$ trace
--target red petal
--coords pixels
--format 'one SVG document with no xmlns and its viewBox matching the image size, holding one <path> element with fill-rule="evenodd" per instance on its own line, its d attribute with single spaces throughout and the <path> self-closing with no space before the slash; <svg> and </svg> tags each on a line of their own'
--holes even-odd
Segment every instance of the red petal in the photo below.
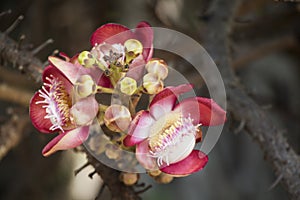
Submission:
<svg viewBox="0 0 300 200">
<path fill-rule="evenodd" d="M 146 22 L 140 22 L 136 27 L 136 28 L 134 32 L 136 39 L 138 39 L 143 45 L 143 56 L 146 61 L 150 60 L 152 58 L 153 52 L 153 30 L 150 25 Z"/>
<path fill-rule="evenodd" d="M 188 175 L 192 173 L 196 172 L 204 168 L 208 161 L 208 156 L 202 152 L 198 150 L 193 150 L 189 156 L 183 160 L 181 161 L 162 168 L 160 170 L 165 173 L 177 176 L 183 176 Z"/>
<path fill-rule="evenodd" d="M 74 85 L 80 76 L 84 74 L 88 74 L 87 69 L 77 64 L 73 64 L 69 62 L 65 61 L 53 56 L 50 56 L 48 59 L 50 63 L 58 69 L 70 82 Z"/>
<path fill-rule="evenodd" d="M 205 126 L 212 126 L 224 124 L 226 119 L 226 112 L 216 103 L 211 99 L 199 97 L 195 97 L 193 98 L 189 98 L 184 100 L 177 105 L 174 110 L 180 110 L 183 114 L 186 117 L 190 116 L 193 120 L 194 119 L 193 123 L 195 124 L 199 124 L 200 123 Z"/>
<path fill-rule="evenodd" d="M 156 120 L 157 119 L 164 114 L 165 114 L 171 111 L 174 107 L 177 100 L 177 97 L 181 94 L 189 91 L 192 89 L 192 85 L 190 84 L 184 84 L 174 87 L 167 87 L 163 90 L 157 94 L 155 96 L 151 102 L 150 105 L 150 112 Z"/>
<path fill-rule="evenodd" d="M 133 146 L 141 142 L 149 136 L 149 133 L 151 125 L 154 123 L 154 119 L 151 116 L 148 111 L 145 111 L 143 110 L 137 113 L 137 114 L 131 123 L 130 126 L 128 130 L 128 134 L 125 138 L 123 142 L 125 146 Z"/>
<path fill-rule="evenodd" d="M 91 45 L 94 46 L 97 44 L 100 44 L 104 42 L 111 44 L 117 43 L 121 43 L 122 44 L 127 40 L 131 38 L 133 38 L 133 33 L 126 27 L 119 24 L 110 23 L 103 25 L 96 30 L 92 35 L 90 39 Z"/>
<path fill-rule="evenodd" d="M 44 148 L 42 152 L 43 156 L 48 156 L 59 150 L 64 150 L 76 147 L 80 145 L 88 138 L 89 132 L 89 126 L 83 126 L 60 134 L 48 143 Z"/>
<path fill-rule="evenodd" d="M 32 98 L 30 102 L 29 111 L 30 116 L 32 123 L 37 130 L 44 133 L 49 133 L 58 132 L 56 131 L 51 131 L 49 130 L 52 125 L 51 121 L 48 119 L 43 118 L 47 115 L 45 108 L 42 108 L 43 104 L 36 104 L 36 102 L 41 101 L 45 100 L 44 99 L 40 97 L 38 92 L 36 92 Z"/>
<path fill-rule="evenodd" d="M 157 169 L 156 160 L 149 154 L 149 150 L 148 141 L 146 140 L 143 142 L 139 143 L 136 147 L 136 157 L 139 162 L 145 169 L 150 170 L 155 170 Z"/>
</svg>

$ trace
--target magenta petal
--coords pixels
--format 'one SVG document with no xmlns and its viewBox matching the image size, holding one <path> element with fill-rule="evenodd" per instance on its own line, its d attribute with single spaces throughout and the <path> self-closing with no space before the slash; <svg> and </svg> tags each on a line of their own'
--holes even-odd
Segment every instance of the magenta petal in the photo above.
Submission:
<svg viewBox="0 0 300 200">
<path fill-rule="evenodd" d="M 140 143 L 136 146 L 136 157 L 139 162 L 145 169 L 150 170 L 156 170 L 157 168 L 156 161 L 149 153 L 150 150 L 148 145 L 148 141 L 146 140 Z"/>
<path fill-rule="evenodd" d="M 207 98 L 197 97 L 193 97 L 195 98 L 189 98 L 184 100 L 177 105 L 174 109 L 174 110 L 178 110 L 182 112 L 185 117 L 186 117 L 190 116 L 194 121 L 193 122 L 194 124 L 198 124 L 200 123 L 205 126 L 212 126 L 224 124 L 224 123 L 226 119 L 226 112 L 216 103 L 211 99 Z"/>
<path fill-rule="evenodd" d="M 183 176 L 188 175 L 192 173 L 196 172 L 204 168 L 208 161 L 208 156 L 202 152 L 198 150 L 193 150 L 190 155 L 183 160 L 181 161 L 162 168 L 160 170 L 165 173 L 177 176 Z"/>
<path fill-rule="evenodd" d="M 80 65 L 71 63 L 60 59 L 52 56 L 51 55 L 48 59 L 50 63 L 54 65 L 67 79 L 74 85 L 80 76 L 84 74 L 87 74 L 86 69 L 84 68 Z"/>
<path fill-rule="evenodd" d="M 143 52 L 143 56 L 146 61 L 150 60 L 152 58 L 153 52 L 153 30 L 150 25 L 146 22 L 140 22 L 137 26 L 134 32 L 136 39 L 137 39 L 142 43 L 144 48 Z"/>
<path fill-rule="evenodd" d="M 98 28 L 92 35 L 90 39 L 91 45 L 94 46 L 97 44 L 100 44 L 104 42 L 111 44 L 115 43 L 119 43 L 123 44 L 124 42 L 130 38 L 133 38 L 133 33 L 126 27 L 120 24 L 108 23 Z"/>
<path fill-rule="evenodd" d="M 190 84 L 185 84 L 174 87 L 167 87 L 157 94 L 155 96 L 151 102 L 150 105 L 150 112 L 152 116 L 156 119 L 157 119 L 161 116 L 171 111 L 174 107 L 177 100 L 177 97 L 181 94 L 189 91 L 192 89 L 192 85 Z"/>
<path fill-rule="evenodd" d="M 59 150 L 64 150 L 76 147 L 80 145 L 88 138 L 89 130 L 89 126 L 84 126 L 72 130 L 61 133 L 47 144 L 42 151 L 43 156 L 48 156 Z"/>
<path fill-rule="evenodd" d="M 29 112 L 32 123 L 37 130 L 44 133 L 52 133 L 56 131 L 51 131 L 49 130 L 52 125 L 51 121 L 48 119 L 43 118 L 47 115 L 45 108 L 42 108 L 43 104 L 36 104 L 36 102 L 44 100 L 44 99 L 40 97 L 38 92 L 36 92 L 32 98 L 30 102 Z"/>
<path fill-rule="evenodd" d="M 128 130 L 128 134 L 125 138 L 123 142 L 125 146 L 133 146 L 141 142 L 149 136 L 149 132 L 151 127 L 154 122 L 154 120 L 151 116 L 148 111 L 145 111 L 143 110 L 137 113 L 137 114 L 131 123 L 130 126 Z"/>
</svg>

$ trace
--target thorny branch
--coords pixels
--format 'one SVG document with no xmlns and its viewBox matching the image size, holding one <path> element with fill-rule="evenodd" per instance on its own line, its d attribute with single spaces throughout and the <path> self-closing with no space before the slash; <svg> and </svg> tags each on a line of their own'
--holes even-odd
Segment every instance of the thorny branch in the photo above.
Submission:
<svg viewBox="0 0 300 200">
<path fill-rule="evenodd" d="M 11 64 L 15 67 L 18 67 L 21 71 L 26 73 L 26 72 L 32 76 L 35 81 L 40 82 L 41 80 L 41 76 L 43 63 L 33 55 L 33 53 L 29 51 L 21 49 L 19 44 L 12 39 L 6 34 L 0 32 L 0 64 L 3 65 Z"/>
<path fill-rule="evenodd" d="M 112 200 L 140 200 L 141 198 L 139 197 L 137 192 L 135 192 L 133 187 L 127 186 L 125 185 L 119 180 L 120 172 L 107 166 L 103 164 L 97 160 L 87 151 L 84 152 L 86 152 L 89 163 L 94 167 L 96 171 L 101 177 L 105 184 L 109 189 L 111 193 Z"/>
<path fill-rule="evenodd" d="M 234 118 L 240 121 L 245 120 L 245 129 L 254 140 L 259 143 L 264 153 L 266 158 L 272 165 L 277 175 L 282 177 L 281 181 L 284 185 L 291 198 L 295 200 L 299 200 L 300 196 L 300 159 L 299 157 L 288 143 L 282 133 L 270 120 L 268 114 L 255 103 L 242 89 L 233 71 L 230 51 L 230 40 L 229 36 L 231 32 L 232 22 L 239 4 L 239 0 L 232 1 L 229 3 L 224 0 L 217 0 L 213 5 L 211 18 L 208 21 L 206 25 L 209 33 L 204 38 L 205 46 L 210 54 L 218 65 L 225 84 L 228 97 L 229 108 Z"/>
</svg>

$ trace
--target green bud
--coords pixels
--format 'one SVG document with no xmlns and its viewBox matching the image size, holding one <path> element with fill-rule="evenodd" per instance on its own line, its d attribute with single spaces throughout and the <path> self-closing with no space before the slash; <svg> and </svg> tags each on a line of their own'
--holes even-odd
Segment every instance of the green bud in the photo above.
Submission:
<svg viewBox="0 0 300 200">
<path fill-rule="evenodd" d="M 136 90 L 137 88 L 137 84 L 136 80 L 133 79 L 129 77 L 125 77 L 121 79 L 118 84 L 119 84 L 120 90 L 123 93 L 128 95 L 132 95 Z"/>
</svg>

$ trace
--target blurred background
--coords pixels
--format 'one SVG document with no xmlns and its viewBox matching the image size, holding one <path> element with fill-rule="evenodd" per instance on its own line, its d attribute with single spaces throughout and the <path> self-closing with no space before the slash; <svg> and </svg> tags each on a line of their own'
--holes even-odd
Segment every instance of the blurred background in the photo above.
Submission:
<svg viewBox="0 0 300 200">
<path fill-rule="evenodd" d="M 261 107 L 271 114 L 273 122 L 278 126 L 296 151 L 300 153 L 300 64 L 300 46 L 299 42 L 300 30 L 300 3 L 281 1 L 256 0 L 250 1 L 244 0 L 238 11 L 231 37 L 233 66 L 245 89 Z M 40 51 L 36 56 L 43 61 L 56 49 L 71 55 L 81 51 L 90 49 L 89 38 L 93 31 L 101 25 L 110 22 L 120 23 L 132 28 L 140 21 L 148 21 L 152 26 L 165 27 L 183 32 L 201 43 L 202 35 L 209 34 L 202 25 L 209 17 L 209 7 L 214 1 L 182 0 L 130 0 L 126 1 L 116 0 L 111 1 L 81 0 L 1 0 L 0 5 L 0 12 L 11 9 L 12 13 L 0 17 L 0 31 L 5 31 L 21 14 L 25 18 L 9 36 L 18 41 L 21 35 L 26 35 L 22 47 L 30 50 L 50 38 L 55 41 Z M 42 158 L 41 149 L 51 138 L 47 135 L 39 134 L 29 123 L 27 103 L 19 100 L 13 101 L 5 99 L 4 88 L 12 89 L 25 95 L 31 94 L 41 86 L 23 74 L 10 63 L 0 62 L 0 85 L 1 89 L 0 102 L 0 199 L 67 199 L 82 200 L 95 199 L 102 183 L 100 177 L 95 174 L 91 180 L 87 175 L 93 171 L 92 167 L 86 168 L 75 177 L 73 172 L 86 162 L 85 155 L 72 151 L 60 152 L 48 158 Z M 209 155 L 210 159 L 205 169 L 189 177 L 175 179 L 172 183 L 165 185 L 157 183 L 145 175 L 141 175 L 141 181 L 154 186 L 142 195 L 144 200 L 157 199 L 172 200 L 170 199 L 207 200 L 227 199 L 232 200 L 242 199 L 271 200 L 283 200 L 289 198 L 280 183 L 271 188 L 276 178 L 269 163 L 266 162 L 259 146 L 251 137 L 243 132 L 238 131 L 239 123 L 231 121 L 230 116 L 218 143 Z M 201 77 L 195 77 L 191 67 L 181 59 L 158 51 L 156 55 L 164 59 L 184 75 L 201 91 Z M 102 199 L 109 199 L 110 194 L 105 190 Z M 7 141 L 7 137 L 12 137 L 11 141 Z"/>
</svg>

